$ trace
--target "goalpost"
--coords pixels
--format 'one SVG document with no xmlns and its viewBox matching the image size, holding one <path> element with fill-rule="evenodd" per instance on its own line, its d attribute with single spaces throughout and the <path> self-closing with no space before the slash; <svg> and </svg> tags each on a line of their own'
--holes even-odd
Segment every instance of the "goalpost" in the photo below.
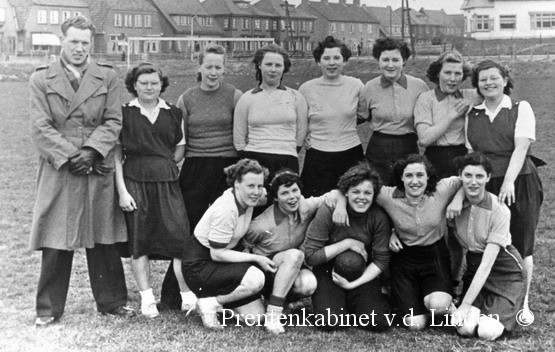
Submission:
<svg viewBox="0 0 555 352">
<path fill-rule="evenodd" d="M 209 43 L 221 45 L 225 47 L 230 57 L 238 55 L 250 54 L 262 46 L 275 42 L 273 38 L 262 38 L 256 37 L 234 38 L 210 37 L 159 37 L 149 36 L 147 37 L 128 37 L 126 41 L 126 58 L 127 66 L 130 67 L 131 63 L 131 55 L 140 55 L 141 60 L 148 60 L 148 56 L 159 56 L 160 58 L 176 56 L 179 57 L 189 57 L 193 61 L 200 48 Z"/>
</svg>

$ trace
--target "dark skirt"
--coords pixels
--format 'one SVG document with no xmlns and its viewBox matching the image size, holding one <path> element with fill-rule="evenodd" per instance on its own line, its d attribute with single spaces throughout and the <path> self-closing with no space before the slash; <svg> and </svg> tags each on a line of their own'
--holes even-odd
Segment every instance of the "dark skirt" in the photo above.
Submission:
<svg viewBox="0 0 555 352">
<path fill-rule="evenodd" d="M 125 217 L 129 239 L 129 251 L 134 259 L 147 255 L 152 259 L 175 258 L 182 258 L 184 254 L 185 239 L 189 236 L 189 225 L 183 200 L 178 181 L 168 182 L 137 182 L 125 177 L 125 183 L 128 191 L 137 204 L 137 210 L 130 212 L 125 212 Z"/>
<path fill-rule="evenodd" d="M 514 183 L 515 189 L 515 201 L 509 208 L 511 212 L 510 230 L 512 238 L 512 244 L 518 251 L 523 258 L 533 255 L 534 249 L 535 231 L 539 221 L 540 210 L 543 199 L 543 187 L 536 168 L 532 166 L 532 173 L 518 176 Z M 498 195 L 502 185 L 504 177 L 492 178 L 486 186 L 486 190 L 496 195 Z"/>
<path fill-rule="evenodd" d="M 270 182 L 273 176 L 276 172 L 282 168 L 288 168 L 297 173 L 299 172 L 299 167 L 298 158 L 294 156 L 281 154 L 261 153 L 259 152 L 245 151 L 241 153 L 241 158 L 247 158 L 257 160 L 260 164 L 268 169 L 270 173 L 267 182 Z"/>
<path fill-rule="evenodd" d="M 392 174 L 394 164 L 399 160 L 411 154 L 418 154 L 417 135 L 414 133 L 402 135 L 390 135 L 378 132 L 373 132 L 368 144 L 365 156 L 370 163 L 379 173 L 384 185 L 393 185 Z"/>
<path fill-rule="evenodd" d="M 409 314 L 411 308 L 414 316 L 427 313 L 428 310 L 424 304 L 424 297 L 434 292 L 443 292 L 452 295 L 452 280 L 449 250 L 443 238 L 433 244 L 425 246 L 408 246 L 403 243 L 403 249 L 398 252 L 392 252 L 390 266 L 390 270 L 393 298 L 400 310 L 401 314 Z"/>
<path fill-rule="evenodd" d="M 248 262 L 228 263 L 230 262 L 217 262 L 211 259 L 210 249 L 202 245 L 194 235 L 188 237 L 186 241 L 186 247 L 185 258 L 182 262 L 182 270 L 186 284 L 198 298 L 214 297 L 220 295 L 226 295 L 234 291 L 240 284 L 249 268 L 256 265 L 254 263 Z M 229 308 L 239 307 L 254 301 L 260 298 L 260 294 L 256 294 L 225 305 Z"/>
<path fill-rule="evenodd" d="M 344 174 L 349 168 L 355 165 L 360 161 L 364 159 L 362 144 L 347 150 L 338 152 L 325 152 L 312 148 L 307 150 L 305 157 L 301 180 L 303 187 L 303 195 L 306 197 L 319 196 L 333 189 L 337 188 L 337 182 L 340 176 Z"/>
<path fill-rule="evenodd" d="M 456 163 L 456 158 L 467 154 L 467 149 L 464 144 L 463 145 L 445 146 L 433 146 L 427 147 L 424 154 L 434 166 L 438 175 L 438 179 L 440 179 L 452 176 L 458 175 L 458 167 Z"/>
<path fill-rule="evenodd" d="M 473 305 L 479 309 L 481 314 L 490 315 L 495 319 L 502 323 L 507 331 L 511 331 L 517 322 L 516 315 L 522 306 L 526 291 L 526 275 L 523 265 L 522 259 L 517 250 L 512 245 L 505 248 L 501 248 L 489 275 Z M 464 279 L 463 298 L 466 293 L 474 277 L 482 259 L 483 253 L 479 253 L 467 252 L 466 258 L 467 266 L 463 281 Z"/>
<path fill-rule="evenodd" d="M 194 229 L 210 205 L 229 187 L 226 181 L 226 176 L 223 170 L 224 168 L 237 162 L 238 157 L 187 157 L 184 162 L 179 178 L 179 182 L 189 221 L 190 227 L 190 234 L 194 233 Z"/>
</svg>

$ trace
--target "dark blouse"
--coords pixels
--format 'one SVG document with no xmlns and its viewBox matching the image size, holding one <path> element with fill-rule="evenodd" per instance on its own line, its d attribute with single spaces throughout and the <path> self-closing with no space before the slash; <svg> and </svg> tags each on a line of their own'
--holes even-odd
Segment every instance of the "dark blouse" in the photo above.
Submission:
<svg viewBox="0 0 555 352">
<path fill-rule="evenodd" d="M 391 230 L 389 218 L 383 209 L 373 204 L 368 211 L 364 213 L 356 213 L 347 206 L 350 226 L 339 226 L 333 223 L 332 219 L 333 211 L 328 206 L 322 205 L 318 210 L 314 219 L 307 229 L 305 242 L 303 247 L 305 252 L 307 264 L 313 266 L 322 264 L 328 262 L 330 259 L 325 257 L 324 247 L 331 244 L 337 243 L 345 239 L 350 238 L 363 242 L 368 253 L 368 264 L 373 263 L 382 270 L 386 269 L 389 263 L 390 252 L 388 247 Z"/>
<path fill-rule="evenodd" d="M 125 177 L 140 182 L 160 182 L 177 181 L 179 173 L 178 168 L 174 160 L 174 153 L 176 146 L 183 137 L 181 126 L 182 117 L 181 110 L 174 105 L 168 104 L 170 109 L 160 109 L 159 114 L 155 123 L 151 123 L 148 118 L 140 113 L 140 107 L 126 105 L 122 107 L 123 123 L 120 139 L 123 148 L 124 158 L 123 169 Z"/>
</svg>

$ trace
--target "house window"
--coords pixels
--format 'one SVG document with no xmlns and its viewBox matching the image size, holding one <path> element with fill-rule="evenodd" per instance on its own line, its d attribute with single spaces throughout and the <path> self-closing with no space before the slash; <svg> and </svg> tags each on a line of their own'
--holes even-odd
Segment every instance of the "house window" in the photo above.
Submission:
<svg viewBox="0 0 555 352">
<path fill-rule="evenodd" d="M 37 13 L 37 23 L 42 24 L 46 24 L 47 22 L 47 11 L 45 10 L 38 10 Z"/>
<path fill-rule="evenodd" d="M 373 28 L 371 24 L 368 24 L 367 27 L 367 33 L 373 33 Z"/>
<path fill-rule="evenodd" d="M 223 25 L 224 29 L 229 29 L 229 19 L 227 18 L 226 17 L 223 21 Z"/>
<path fill-rule="evenodd" d="M 350 33 L 353 33 L 355 29 L 354 30 L 355 25 L 354 24 L 350 24 Z"/>
<path fill-rule="evenodd" d="M 189 16 L 180 16 L 180 25 L 190 25 L 191 23 L 191 17 Z"/>
<path fill-rule="evenodd" d="M 308 29 L 309 27 L 309 32 L 313 32 L 313 24 L 314 24 L 311 20 L 310 22 L 308 22 L 309 26 Z"/>
<path fill-rule="evenodd" d="M 233 18 L 232 21 L 232 25 L 233 29 L 237 29 L 237 25 L 236 21 L 237 22 L 235 18 Z"/>
<path fill-rule="evenodd" d="M 145 44 L 145 52 L 158 52 L 159 46 L 157 41 L 146 41 Z"/>
<path fill-rule="evenodd" d="M 270 20 L 266 19 L 267 20 L 264 20 L 265 25 L 265 29 L 267 32 L 270 28 Z"/>
<path fill-rule="evenodd" d="M 345 23 L 342 23 L 340 24 L 341 32 L 343 32 L 345 31 Z"/>
<path fill-rule="evenodd" d="M 261 20 L 259 19 L 254 19 L 254 29 L 257 30 L 261 30 L 262 28 L 261 24 Z"/>
<path fill-rule="evenodd" d="M 294 21 L 292 21 L 290 22 L 291 30 L 295 31 L 295 23 L 297 22 Z"/>
<path fill-rule="evenodd" d="M 277 31 L 278 29 L 278 22 L 277 20 L 273 20 L 272 23 L 272 30 Z"/>
<path fill-rule="evenodd" d="M 127 27 L 132 27 L 132 22 L 133 18 L 132 15 L 128 14 L 127 14 L 125 15 L 124 16 L 124 26 Z"/>
<path fill-rule="evenodd" d="M 336 23 L 332 22 L 330 24 L 330 32 L 332 33 L 336 32 Z"/>
<path fill-rule="evenodd" d="M 117 14 L 114 14 L 114 26 L 117 27 L 121 27 L 122 25 L 122 16 L 123 15 L 115 13 Z"/>
<path fill-rule="evenodd" d="M 71 17 L 71 12 L 69 11 L 62 11 L 62 22 L 63 22 Z"/>
<path fill-rule="evenodd" d="M 144 27 L 148 28 L 152 28 L 152 16 L 150 15 L 145 15 L 144 18 Z"/>
<path fill-rule="evenodd" d="M 286 30 L 287 27 L 286 24 L 285 20 L 281 20 L 281 30 Z"/>
<path fill-rule="evenodd" d="M 242 29 L 249 29 L 250 25 L 249 27 L 249 22 L 250 22 L 248 18 L 243 18 L 242 21 Z"/>
<path fill-rule="evenodd" d="M 478 31 L 489 31 L 492 29 L 493 25 L 493 20 L 488 17 L 490 16 L 486 15 L 478 15 L 476 16 L 475 25 L 475 30 Z"/>
<path fill-rule="evenodd" d="M 138 28 L 142 27 L 142 15 L 138 14 L 136 14 L 135 17 L 135 27 L 140 27 Z"/>
<path fill-rule="evenodd" d="M 531 25 L 532 29 L 555 29 L 555 12 L 551 12 L 553 13 L 531 13 Z"/>
<path fill-rule="evenodd" d="M 57 11 L 50 11 L 50 23 L 53 24 L 58 24 L 59 22 L 59 12 Z"/>
<path fill-rule="evenodd" d="M 506 29 L 512 30 L 516 29 L 516 15 L 500 15 L 500 19 L 499 24 L 501 30 Z"/>
</svg>

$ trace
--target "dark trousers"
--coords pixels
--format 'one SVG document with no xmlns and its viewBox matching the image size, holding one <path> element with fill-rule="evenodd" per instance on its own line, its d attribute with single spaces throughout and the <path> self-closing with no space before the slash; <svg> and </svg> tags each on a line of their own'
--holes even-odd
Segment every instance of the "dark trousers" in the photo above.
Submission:
<svg viewBox="0 0 555 352">
<path fill-rule="evenodd" d="M 397 180 L 392 180 L 392 173 L 394 165 L 397 161 L 406 157 L 411 154 L 418 154 L 419 152 L 417 141 L 417 135 L 414 133 L 402 135 L 390 135 L 378 132 L 373 132 L 368 144 L 365 156 L 370 163 L 380 175 L 384 185 L 394 185 Z"/>
<path fill-rule="evenodd" d="M 345 290 L 334 283 L 331 276 L 332 267 L 329 263 L 314 267 L 313 271 L 316 277 L 318 286 L 312 298 L 315 313 L 317 317 L 323 317 L 324 326 L 317 326 L 323 330 L 331 331 L 344 329 L 350 326 L 355 326 L 374 331 L 383 331 L 389 328 L 389 324 L 386 315 L 390 313 L 390 308 L 385 296 L 382 294 L 380 280 L 375 279 L 352 290 Z M 356 326 L 352 317 L 347 319 L 348 314 L 356 316 Z M 368 316 L 369 320 L 361 320 L 360 316 Z M 367 322 L 367 326 L 361 326 Z M 341 317 L 343 317 L 343 322 L 341 323 Z"/>
<path fill-rule="evenodd" d="M 189 221 L 190 229 L 190 235 L 194 235 L 194 229 L 210 205 L 229 187 L 226 182 L 226 176 L 223 170 L 226 167 L 237 162 L 238 157 L 189 157 L 185 159 L 180 175 L 179 181 Z M 171 260 L 162 284 L 161 293 L 161 303 L 172 309 L 180 309 L 182 303 L 179 286 L 174 272 L 172 260 Z"/>
<path fill-rule="evenodd" d="M 94 248 L 86 248 L 87 262 L 90 282 L 94 298 L 99 312 L 106 312 L 127 303 L 127 291 L 122 263 L 116 245 L 110 245 L 96 244 Z M 37 316 L 51 316 L 59 319 L 64 311 L 69 285 L 74 251 L 70 251 L 45 248 L 42 251 L 42 262 L 36 301 L 36 308 Z"/>
</svg>

